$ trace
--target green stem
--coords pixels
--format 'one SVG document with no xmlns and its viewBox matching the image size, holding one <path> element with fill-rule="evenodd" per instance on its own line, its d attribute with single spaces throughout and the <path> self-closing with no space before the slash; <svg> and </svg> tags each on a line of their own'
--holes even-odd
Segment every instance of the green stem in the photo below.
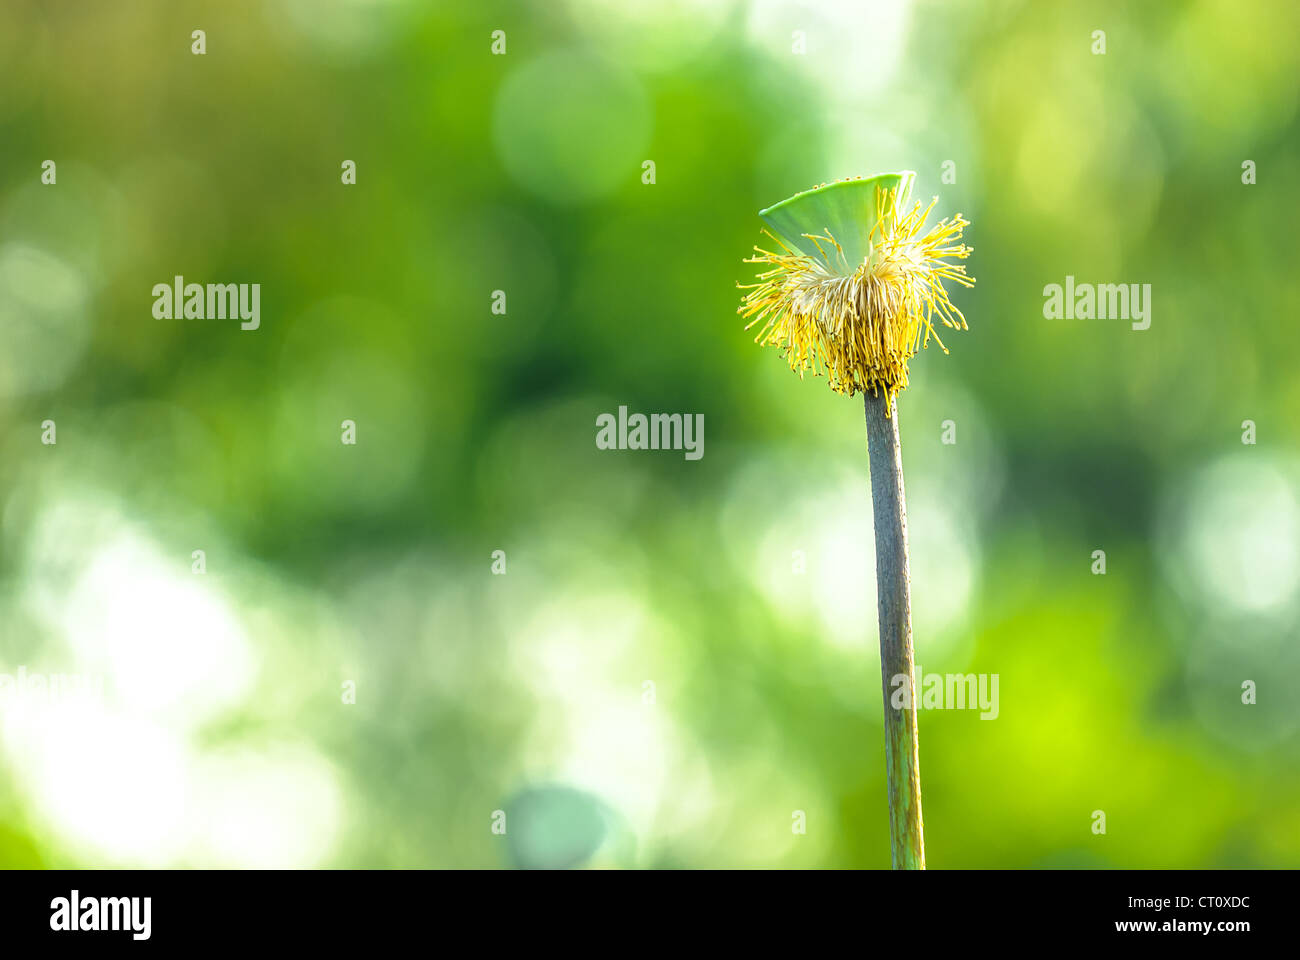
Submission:
<svg viewBox="0 0 1300 960">
<path fill-rule="evenodd" d="M 896 869 L 925 869 L 918 745 L 905 495 L 898 427 L 897 404 L 882 390 L 864 395 L 876 546 L 877 589 L 888 791 L 891 833 L 892 866 Z M 891 701 L 895 694 L 905 707 L 896 709 Z"/>
</svg>

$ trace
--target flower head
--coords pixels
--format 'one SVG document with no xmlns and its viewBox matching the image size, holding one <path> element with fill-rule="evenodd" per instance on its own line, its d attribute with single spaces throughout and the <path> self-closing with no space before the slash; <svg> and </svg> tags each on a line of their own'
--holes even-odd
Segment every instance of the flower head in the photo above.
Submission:
<svg viewBox="0 0 1300 960">
<path fill-rule="evenodd" d="M 744 297 L 738 312 L 751 320 L 746 329 L 763 322 L 755 342 L 779 346 L 794 372 L 827 376 L 831 388 L 843 394 L 884 389 L 891 398 L 908 384 L 908 360 L 933 337 L 947 353 L 932 324 L 935 317 L 946 327 L 968 329 L 963 315 L 949 300 L 943 279 L 971 287 L 964 265 L 948 261 L 967 258 L 972 248 L 956 242 L 969 222 L 958 215 L 921 231 L 938 198 L 923 209 L 919 202 L 906 209 L 913 176 L 911 172 L 839 181 L 806 191 L 761 212 L 777 251 L 755 247 L 756 255 L 744 261 L 765 266 Z"/>
</svg>

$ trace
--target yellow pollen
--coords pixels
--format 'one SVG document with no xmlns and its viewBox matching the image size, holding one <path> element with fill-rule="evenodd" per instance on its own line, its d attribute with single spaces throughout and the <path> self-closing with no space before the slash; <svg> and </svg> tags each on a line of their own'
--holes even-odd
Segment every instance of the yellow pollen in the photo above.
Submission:
<svg viewBox="0 0 1300 960">
<path fill-rule="evenodd" d="M 963 315 L 950 301 L 942 281 L 946 279 L 970 288 L 974 283 L 961 264 L 948 262 L 967 258 L 972 248 L 957 242 L 968 223 L 960 214 L 921 232 L 938 198 L 923 209 L 919 202 L 906 214 L 898 209 L 896 190 L 875 188 L 877 219 L 869 237 L 870 252 L 860 264 L 850 264 L 831 231 L 802 235 L 818 248 L 820 259 L 790 249 L 778 236 L 764 229 L 780 250 L 774 252 L 755 246 L 756 255 L 744 261 L 767 267 L 747 289 L 738 313 L 750 320 L 745 329 L 762 324 L 754 342 L 779 347 L 795 373 L 825 374 L 833 390 L 851 396 L 860 391 L 886 390 L 890 400 L 908 384 L 908 361 L 933 338 L 948 353 L 933 326 L 934 317 L 950 329 L 968 329 Z"/>
</svg>

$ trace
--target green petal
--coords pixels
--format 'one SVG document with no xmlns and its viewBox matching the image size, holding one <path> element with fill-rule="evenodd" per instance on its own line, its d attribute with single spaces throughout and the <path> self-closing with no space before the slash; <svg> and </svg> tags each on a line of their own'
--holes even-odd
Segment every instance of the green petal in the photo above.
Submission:
<svg viewBox="0 0 1300 960">
<path fill-rule="evenodd" d="M 897 173 L 876 175 L 867 178 L 838 181 L 802 192 L 759 212 L 766 224 L 788 245 L 807 255 L 819 257 L 817 247 L 803 235 L 830 233 L 841 246 L 850 265 L 857 267 L 870 252 L 868 238 L 876 220 L 875 188 L 898 190 L 898 202 L 901 208 L 908 199 L 915 176 L 911 170 Z"/>
</svg>

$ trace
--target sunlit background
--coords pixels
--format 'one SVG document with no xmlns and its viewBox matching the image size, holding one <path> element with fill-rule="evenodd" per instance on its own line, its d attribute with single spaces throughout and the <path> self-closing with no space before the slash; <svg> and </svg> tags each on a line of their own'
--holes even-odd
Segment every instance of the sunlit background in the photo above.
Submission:
<svg viewBox="0 0 1300 960">
<path fill-rule="evenodd" d="M 538 0 L 535 4 L 398 0 L 57 4 L 10 0 L 0 10 L 0 866 L 879 867 L 889 864 L 870 502 L 861 404 L 791 375 L 777 353 L 754 346 L 735 312 L 763 207 L 827 179 L 911 168 L 939 215 L 966 214 L 976 289 L 955 295 L 971 326 L 915 359 L 900 413 L 909 510 L 917 658 L 926 672 L 998 674 L 1000 715 L 931 710 L 919 720 L 927 852 L 931 867 L 1281 867 L 1300 863 L 1300 293 L 1294 267 L 1300 7 L 1288 1 L 1131 3 Z M 189 281 L 261 283 L 261 329 L 243 333 L 235 321 L 154 319 L 152 287 L 179 274 Z M 595 418 L 618 409 L 704 414 L 704 453 L 598 451 Z M 1152 322 L 1043 319 L 1043 286 L 1077 281 L 1152 284 Z M 29 677 L 80 676 L 81 687 L 43 694 Z"/>
</svg>

